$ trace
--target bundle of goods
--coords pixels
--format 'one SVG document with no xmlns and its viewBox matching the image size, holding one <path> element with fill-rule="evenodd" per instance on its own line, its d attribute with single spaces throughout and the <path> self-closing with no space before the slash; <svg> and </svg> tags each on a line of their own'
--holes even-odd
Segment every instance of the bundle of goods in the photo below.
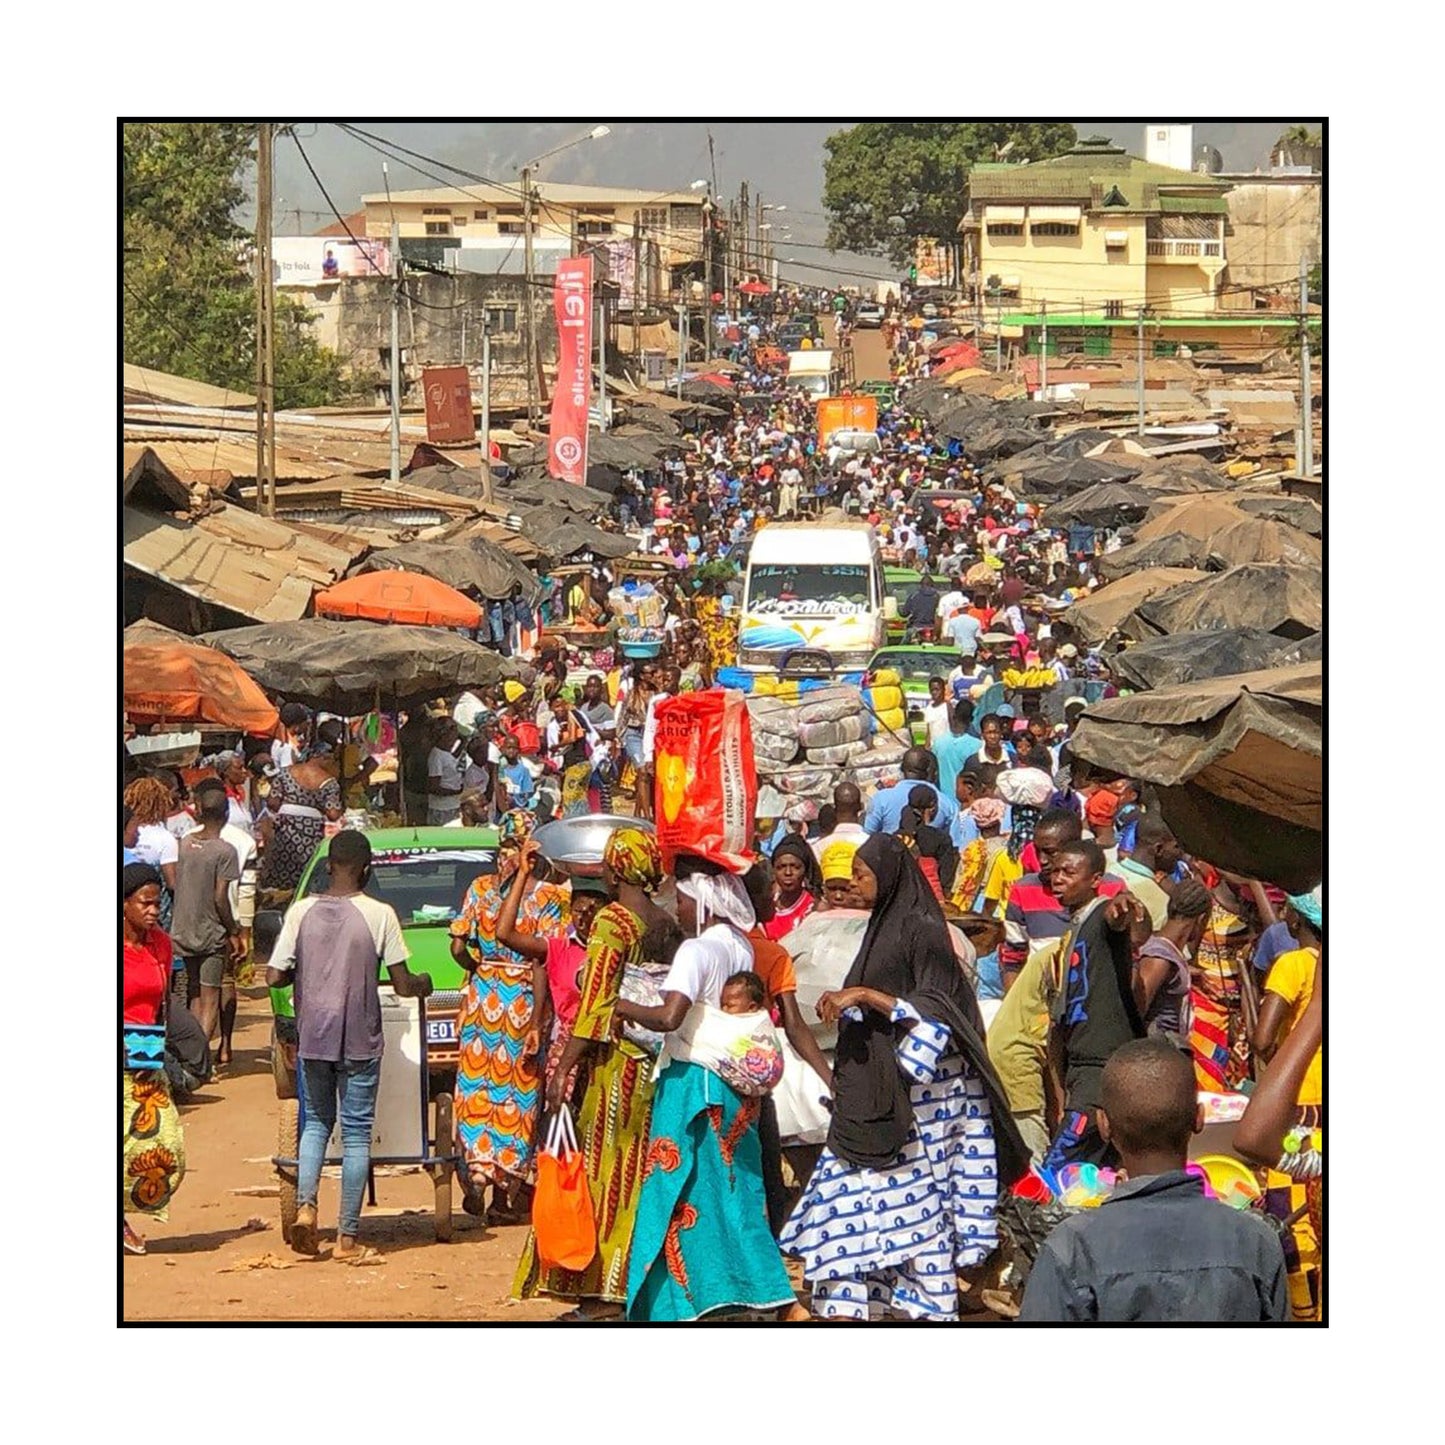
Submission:
<svg viewBox="0 0 1445 1445">
<path fill-rule="evenodd" d="M 871 788 L 892 786 L 902 779 L 902 760 L 907 749 L 905 745 L 883 737 L 876 740 L 872 748 L 854 758 L 848 770 L 850 778 L 866 795 Z"/>
<path fill-rule="evenodd" d="M 878 725 L 881 729 L 904 736 L 907 732 L 906 704 L 901 685 L 901 676 L 896 670 L 884 668 L 878 670 L 871 675 L 871 684 L 863 692 L 864 701 L 876 717 Z"/>
<path fill-rule="evenodd" d="M 1056 672 L 1051 668 L 1038 667 L 1026 669 L 1008 668 L 1001 673 L 1001 681 L 1006 688 L 1017 689 L 1043 689 L 1053 687 L 1058 681 Z"/>
<path fill-rule="evenodd" d="M 618 646 L 623 655 L 630 658 L 654 658 L 660 654 L 665 644 L 667 634 L 661 629 L 627 625 L 618 627 Z"/>
<path fill-rule="evenodd" d="M 663 598 L 651 584 L 643 582 L 628 582 L 609 590 L 608 601 L 611 614 L 624 628 L 662 629 L 666 620 L 666 605 Z"/>
</svg>

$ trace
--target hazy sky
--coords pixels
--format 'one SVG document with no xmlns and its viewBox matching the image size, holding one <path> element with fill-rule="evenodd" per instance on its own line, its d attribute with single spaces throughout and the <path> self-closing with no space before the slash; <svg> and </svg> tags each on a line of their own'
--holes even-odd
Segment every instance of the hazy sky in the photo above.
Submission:
<svg viewBox="0 0 1445 1445">
<path fill-rule="evenodd" d="M 587 140 L 544 163 L 537 177 L 544 192 L 546 180 L 663 190 L 686 189 L 693 180 L 710 177 L 707 132 L 711 125 L 719 196 L 735 198 L 740 181 L 746 180 L 754 197 L 788 208 L 774 217 L 776 250 L 786 279 L 819 282 L 854 271 L 887 277 L 894 269 L 875 258 L 832 255 L 822 248 L 828 225 L 821 206 L 824 138 L 854 121 L 611 123 L 611 134 L 597 141 Z M 361 128 L 434 159 L 451 163 L 504 184 L 515 184 L 519 165 L 589 129 L 588 123 L 375 123 L 359 123 Z M 360 195 L 382 189 L 381 156 L 332 124 L 298 126 L 301 143 L 342 215 L 358 209 Z M 292 140 L 279 140 L 275 160 L 276 228 L 279 235 L 313 233 L 332 219 Z M 1226 170 L 1265 168 L 1273 141 L 1293 122 L 1205 122 L 1195 123 L 1194 145 L 1210 144 L 1221 150 Z M 409 189 L 465 182 L 423 162 L 390 161 L 392 188 Z M 1079 121 L 1079 135 L 1103 133 L 1133 153 L 1143 155 L 1143 124 Z M 409 167 L 435 170 L 441 181 Z"/>
</svg>

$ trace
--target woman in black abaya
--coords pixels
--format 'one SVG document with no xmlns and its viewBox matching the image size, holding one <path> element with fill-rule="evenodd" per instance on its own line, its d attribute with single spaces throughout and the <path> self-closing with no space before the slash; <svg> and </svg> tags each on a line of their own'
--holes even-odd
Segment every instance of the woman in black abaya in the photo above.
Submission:
<svg viewBox="0 0 1445 1445">
<path fill-rule="evenodd" d="M 843 988 L 819 1000 L 819 1016 L 839 1023 L 833 1123 L 816 1169 L 779 1242 L 785 1252 L 803 1258 L 815 1313 L 823 1318 L 866 1320 L 895 1316 L 946 1321 L 957 1320 L 957 1271 L 980 1264 L 997 1244 L 995 1210 L 1000 1194 L 1027 1170 L 1028 1158 L 987 1055 L 977 1003 L 957 960 L 940 907 L 916 863 L 898 837 L 875 833 L 854 856 L 854 886 L 873 914 Z"/>
</svg>

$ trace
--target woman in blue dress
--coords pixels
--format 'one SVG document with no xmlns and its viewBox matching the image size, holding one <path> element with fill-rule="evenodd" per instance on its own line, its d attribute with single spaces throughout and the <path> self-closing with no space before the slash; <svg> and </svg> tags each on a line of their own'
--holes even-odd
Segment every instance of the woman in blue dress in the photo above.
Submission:
<svg viewBox="0 0 1445 1445">
<path fill-rule="evenodd" d="M 785 1253 L 802 1257 L 815 1314 L 825 1319 L 871 1320 L 891 1317 L 951 1321 L 958 1319 L 957 1271 L 980 1264 L 998 1244 L 995 1211 L 1000 1194 L 1026 1172 L 1029 1159 L 986 1051 L 977 1003 L 956 959 L 938 901 L 900 839 L 876 833 L 854 855 L 854 885 L 873 914 L 843 988 L 820 999 L 819 1015 L 839 1024 L 833 1122 L 817 1167 L 779 1242 Z"/>
</svg>

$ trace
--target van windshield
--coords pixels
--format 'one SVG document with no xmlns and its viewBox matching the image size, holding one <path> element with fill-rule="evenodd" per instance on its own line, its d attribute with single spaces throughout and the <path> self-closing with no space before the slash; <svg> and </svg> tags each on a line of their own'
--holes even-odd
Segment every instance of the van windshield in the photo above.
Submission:
<svg viewBox="0 0 1445 1445">
<path fill-rule="evenodd" d="M 799 612 L 804 611 L 825 612 L 863 610 L 868 607 L 870 570 L 866 565 L 847 564 L 805 565 L 780 563 L 776 564 L 753 564 L 750 575 L 748 607 L 755 611 Z"/>
</svg>

